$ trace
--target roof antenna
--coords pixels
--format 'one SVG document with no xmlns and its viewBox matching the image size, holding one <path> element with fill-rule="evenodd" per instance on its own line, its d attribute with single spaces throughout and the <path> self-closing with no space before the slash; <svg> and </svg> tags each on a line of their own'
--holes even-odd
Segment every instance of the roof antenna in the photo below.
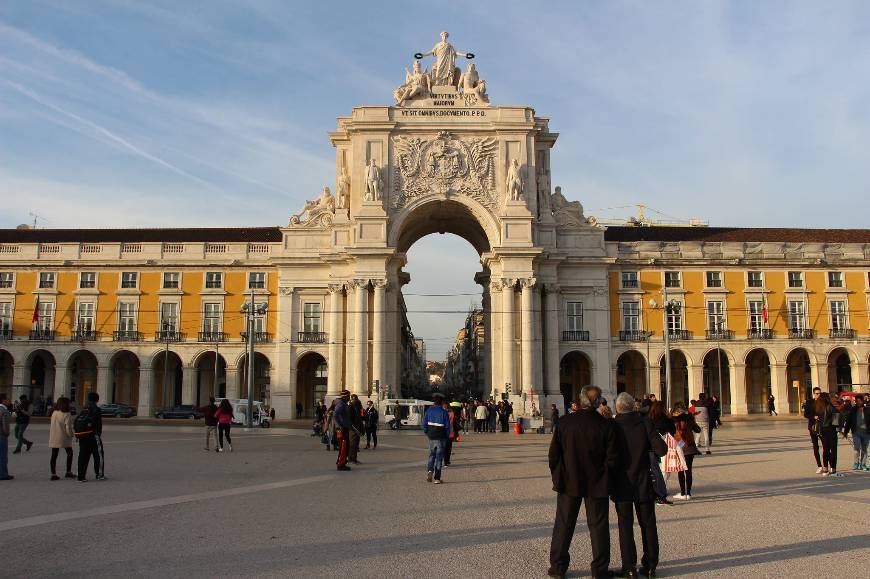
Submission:
<svg viewBox="0 0 870 579">
<path fill-rule="evenodd" d="M 35 229 L 37 228 L 37 223 L 39 219 L 46 221 L 45 218 L 39 215 L 32 211 L 30 211 L 29 214 L 33 219 L 33 223 L 32 228 Z"/>
</svg>

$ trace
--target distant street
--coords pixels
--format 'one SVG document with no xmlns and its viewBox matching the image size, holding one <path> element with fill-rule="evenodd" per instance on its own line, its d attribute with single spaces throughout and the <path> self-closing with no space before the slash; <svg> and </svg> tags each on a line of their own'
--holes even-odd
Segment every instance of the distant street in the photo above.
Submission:
<svg viewBox="0 0 870 579">
<path fill-rule="evenodd" d="M 247 433 L 234 431 L 235 453 L 204 453 L 201 427 L 106 426 L 106 482 L 49 481 L 46 424 L 35 424 L 28 433 L 37 443 L 31 452 L 10 457 L 10 471 L 17 479 L 2 483 L 3 575 L 20 577 L 221 576 L 296 577 L 545 577 L 555 503 L 545 458 L 550 436 L 501 434 L 466 436 L 455 452 L 454 466 L 445 470 L 443 486 L 425 483 L 425 439 L 415 432 L 383 433 L 378 451 L 361 451 L 361 464 L 348 473 L 335 472 L 335 456 L 306 431 L 277 429 Z M 841 441 L 839 451 L 845 479 L 818 477 L 801 421 L 737 422 L 718 431 L 714 454 L 696 460 L 694 500 L 657 510 L 662 546 L 660 576 L 723 577 L 851 577 L 861 575 L 870 556 L 870 532 L 865 519 L 870 499 L 870 474 L 851 474 L 851 446 Z M 589 576 L 588 536 L 581 522 L 572 548 L 572 576 Z M 620 564 L 614 517 L 611 513 L 612 569 Z"/>
</svg>

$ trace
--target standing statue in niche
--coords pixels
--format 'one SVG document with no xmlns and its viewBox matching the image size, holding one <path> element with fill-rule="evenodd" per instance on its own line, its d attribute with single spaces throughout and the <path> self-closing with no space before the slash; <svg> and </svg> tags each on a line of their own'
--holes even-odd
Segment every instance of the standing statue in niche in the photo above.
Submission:
<svg viewBox="0 0 870 579">
<path fill-rule="evenodd" d="M 479 75 L 473 63 L 468 63 L 466 72 L 461 75 L 459 84 L 463 94 L 467 100 L 473 97 L 483 102 L 489 102 L 489 98 L 486 92 L 486 81 L 479 78 Z"/>
<path fill-rule="evenodd" d="M 523 201 L 523 191 L 524 187 L 522 171 L 516 158 L 513 160 L 509 166 L 506 181 L 507 198 L 512 201 Z"/>
<path fill-rule="evenodd" d="M 421 59 L 426 56 L 434 56 L 436 60 L 431 73 L 432 83 L 433 86 L 457 86 L 459 81 L 460 73 L 459 69 L 455 65 L 456 56 L 474 59 L 473 53 L 465 53 L 457 51 L 447 40 L 449 33 L 445 31 L 440 33 L 441 40 L 430 51 L 423 53 L 417 53 L 414 55 L 416 59 Z"/>
<path fill-rule="evenodd" d="M 431 79 L 429 71 L 421 71 L 420 60 L 415 60 L 413 67 L 413 73 L 406 70 L 406 82 L 394 91 L 394 96 L 397 106 L 403 105 L 406 101 L 416 97 L 425 98 L 429 96 L 431 88 Z"/>
<path fill-rule="evenodd" d="M 537 184 L 538 192 L 538 205 L 539 217 L 551 211 L 550 206 L 550 181 L 548 173 L 545 167 L 540 166 L 538 170 Z"/>
<path fill-rule="evenodd" d="M 380 170 L 374 159 L 371 159 L 367 167 L 366 172 L 364 199 L 366 201 L 381 201 L 383 188 L 383 179 L 382 181 Z"/>
<path fill-rule="evenodd" d="M 338 209 L 345 210 L 349 208 L 349 192 L 350 182 L 344 165 L 342 165 L 341 170 L 337 179 L 337 185 L 336 208 Z"/>
</svg>

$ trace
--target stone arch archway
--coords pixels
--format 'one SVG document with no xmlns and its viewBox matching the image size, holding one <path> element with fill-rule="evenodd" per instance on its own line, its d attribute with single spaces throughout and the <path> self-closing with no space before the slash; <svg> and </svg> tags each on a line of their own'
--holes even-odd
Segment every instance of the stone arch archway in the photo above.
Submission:
<svg viewBox="0 0 870 579">
<path fill-rule="evenodd" d="M 745 379 L 747 410 L 750 414 L 767 412 L 767 400 L 771 392 L 771 358 L 767 351 L 761 348 L 756 348 L 746 354 Z"/>
<path fill-rule="evenodd" d="M 12 393 L 8 389 L 13 385 L 14 377 L 14 359 L 10 352 L 4 349 L 0 349 L 0 392 L 3 392 L 12 397 Z"/>
<path fill-rule="evenodd" d="M 419 239 L 433 233 L 452 233 L 466 240 L 474 246 L 478 253 L 482 254 L 500 245 L 499 228 L 490 211 L 472 199 L 461 197 L 449 198 L 427 198 L 410 204 L 392 219 L 388 244 L 403 253 Z"/>
<path fill-rule="evenodd" d="M 71 400 L 80 408 L 85 406 L 88 393 L 97 391 L 98 378 L 98 359 L 90 350 L 80 349 L 71 354 L 67 360 L 67 385 Z"/>
<path fill-rule="evenodd" d="M 637 350 L 628 350 L 620 355 L 617 360 L 616 381 L 617 393 L 627 392 L 637 399 L 641 399 L 647 394 L 648 386 L 648 370 L 646 361 L 643 355 Z"/>
<path fill-rule="evenodd" d="M 29 352 L 25 359 L 25 381 L 30 390 L 31 397 L 35 399 L 38 395 L 46 399 L 55 399 L 63 394 L 63 382 L 65 377 L 57 377 L 55 356 L 50 352 L 42 348 Z"/>
<path fill-rule="evenodd" d="M 314 403 L 324 398 L 326 394 L 328 375 L 328 368 L 326 359 L 320 354 L 316 352 L 307 352 L 301 356 L 297 362 L 294 418 L 309 418 L 314 416 Z"/>
<path fill-rule="evenodd" d="M 730 414 L 731 402 L 731 382 L 730 378 L 731 364 L 730 356 L 726 350 L 713 348 L 704 356 L 703 363 L 703 390 L 709 396 L 718 396 L 723 414 Z"/>
<path fill-rule="evenodd" d="M 137 408 L 139 403 L 139 387 L 140 365 L 139 358 L 133 353 L 126 349 L 113 353 L 109 363 L 109 371 L 111 379 L 108 394 L 108 402 L 123 404 Z"/>
<path fill-rule="evenodd" d="M 212 350 L 200 353 L 194 360 L 194 365 L 196 380 L 194 403 L 198 406 L 203 406 L 207 404 L 210 397 L 225 397 L 227 388 L 226 368 L 227 364 L 223 355 Z"/>
<path fill-rule="evenodd" d="M 789 396 L 789 407 L 792 412 L 797 412 L 801 402 L 806 400 L 811 399 L 811 391 L 813 386 L 812 377 L 812 361 L 806 349 L 802 348 L 795 348 L 786 355 L 786 377 Z M 794 387 L 797 382 L 798 388 Z"/>
<path fill-rule="evenodd" d="M 183 364 L 180 356 L 172 350 L 162 350 L 154 355 L 152 359 L 152 407 L 156 409 L 169 408 L 182 403 Z"/>
<path fill-rule="evenodd" d="M 271 380 L 270 373 L 272 365 L 268 357 L 264 354 L 260 352 L 254 352 L 254 368 L 253 399 L 269 404 L 270 384 Z M 239 388 L 240 398 L 246 399 L 248 396 L 248 356 L 246 352 L 239 358 L 238 369 Z"/>
<path fill-rule="evenodd" d="M 562 358 L 560 365 L 560 389 L 566 402 L 577 400 L 581 389 L 586 386 L 592 384 L 592 363 L 588 355 L 580 351 L 571 351 Z"/>
<path fill-rule="evenodd" d="M 827 388 L 829 392 L 834 393 L 842 391 L 853 391 L 854 376 L 853 361 L 855 358 L 849 350 L 842 347 L 832 349 L 827 358 L 828 376 L 828 381 Z"/>
<path fill-rule="evenodd" d="M 671 371 L 671 382 L 669 392 L 666 386 L 666 377 L 665 354 L 660 357 L 660 376 L 661 392 L 667 392 L 667 396 L 664 401 L 669 408 L 673 408 L 675 404 L 680 403 L 688 407 L 689 403 L 689 375 L 688 373 L 689 361 L 686 355 L 682 350 L 672 349 L 670 353 Z"/>
</svg>

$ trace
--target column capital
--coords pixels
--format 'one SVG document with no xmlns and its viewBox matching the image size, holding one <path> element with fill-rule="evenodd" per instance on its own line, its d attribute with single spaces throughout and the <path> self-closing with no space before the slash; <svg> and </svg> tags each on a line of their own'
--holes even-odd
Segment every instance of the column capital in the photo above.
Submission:
<svg viewBox="0 0 870 579">
<path fill-rule="evenodd" d="M 514 289 L 514 288 L 518 282 L 518 278 L 500 278 L 499 282 L 500 282 L 502 289 Z"/>
<path fill-rule="evenodd" d="M 349 280 L 347 285 L 351 288 L 357 289 L 361 288 L 365 288 L 369 285 L 370 280 L 366 278 L 354 278 Z"/>
<path fill-rule="evenodd" d="M 345 287 L 345 283 L 332 283 L 327 285 L 329 293 L 339 293 L 343 291 Z"/>
<path fill-rule="evenodd" d="M 519 278 L 519 284 L 523 290 L 530 289 L 534 288 L 537 284 L 537 279 L 533 277 L 528 278 Z"/>
<path fill-rule="evenodd" d="M 288 296 L 292 295 L 295 289 L 294 287 L 290 286 L 280 286 L 279 289 L 279 294 L 283 296 Z"/>
<path fill-rule="evenodd" d="M 385 279 L 372 279 L 371 282 L 375 290 L 385 290 L 389 288 L 389 282 Z"/>
<path fill-rule="evenodd" d="M 557 294 L 561 293 L 561 287 L 558 283 L 552 282 L 549 282 L 542 284 L 547 294 Z"/>
</svg>

